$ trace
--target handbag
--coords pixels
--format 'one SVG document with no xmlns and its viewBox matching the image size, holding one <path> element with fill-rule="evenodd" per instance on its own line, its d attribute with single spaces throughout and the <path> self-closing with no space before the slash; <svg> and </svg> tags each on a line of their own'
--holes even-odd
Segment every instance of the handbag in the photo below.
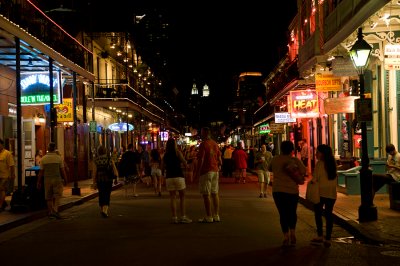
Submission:
<svg viewBox="0 0 400 266">
<path fill-rule="evenodd" d="M 316 204 L 320 202 L 319 188 L 319 184 L 318 182 L 314 182 L 310 180 L 307 184 L 306 193 L 306 199 L 314 204 Z"/>
<path fill-rule="evenodd" d="M 287 164 L 285 166 L 285 170 L 288 175 L 296 182 L 296 184 L 300 185 L 304 184 L 305 180 L 305 173 L 302 172 L 295 158 L 291 158 Z"/>
</svg>

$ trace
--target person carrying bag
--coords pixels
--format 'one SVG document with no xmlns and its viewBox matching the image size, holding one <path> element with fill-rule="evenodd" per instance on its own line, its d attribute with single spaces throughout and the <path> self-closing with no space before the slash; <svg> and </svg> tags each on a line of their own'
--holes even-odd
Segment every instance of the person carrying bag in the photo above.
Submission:
<svg viewBox="0 0 400 266">
<path fill-rule="evenodd" d="M 109 217 L 108 212 L 110 201 L 113 180 L 118 177 L 118 172 L 115 165 L 113 160 L 107 155 L 107 151 L 104 146 L 100 145 L 97 150 L 97 156 L 94 161 L 95 165 L 94 170 L 94 178 L 96 182 L 96 186 L 99 192 L 98 201 L 99 199 L 100 215 L 105 218 Z"/>
<path fill-rule="evenodd" d="M 337 185 L 337 171 L 336 162 L 331 147 L 325 144 L 321 144 L 317 148 L 316 156 L 318 161 L 317 162 L 313 174 L 313 178 L 307 186 L 306 198 L 314 203 L 314 211 L 317 230 L 317 236 L 311 240 L 311 244 L 324 244 L 325 247 L 331 247 L 331 237 L 333 226 L 333 210 L 337 195 L 336 187 Z M 323 209 L 325 215 L 326 225 L 325 240 L 323 237 L 323 220 L 322 222 Z M 318 194 L 319 200 L 317 197 Z"/>
</svg>

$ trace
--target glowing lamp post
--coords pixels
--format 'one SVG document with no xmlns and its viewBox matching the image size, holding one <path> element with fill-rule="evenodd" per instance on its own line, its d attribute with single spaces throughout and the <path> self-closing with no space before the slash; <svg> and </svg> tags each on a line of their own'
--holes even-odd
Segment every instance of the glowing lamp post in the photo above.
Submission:
<svg viewBox="0 0 400 266">
<path fill-rule="evenodd" d="M 372 119 L 371 115 L 365 112 L 372 111 L 364 107 L 371 104 L 370 99 L 365 99 L 364 76 L 364 71 L 367 66 L 372 49 L 372 47 L 363 39 L 362 30 L 360 27 L 358 30 L 358 38 L 350 51 L 350 56 L 359 75 L 359 91 L 360 99 L 356 102 L 357 110 L 358 110 L 357 117 L 360 123 L 361 127 L 362 140 L 361 144 L 362 152 L 361 163 L 362 167 L 360 171 L 360 180 L 361 204 L 358 211 L 359 213 L 359 222 L 377 221 L 377 210 L 373 203 L 372 171 L 369 167 L 369 161 L 367 139 L 367 134 L 366 121 L 371 121 Z"/>
</svg>

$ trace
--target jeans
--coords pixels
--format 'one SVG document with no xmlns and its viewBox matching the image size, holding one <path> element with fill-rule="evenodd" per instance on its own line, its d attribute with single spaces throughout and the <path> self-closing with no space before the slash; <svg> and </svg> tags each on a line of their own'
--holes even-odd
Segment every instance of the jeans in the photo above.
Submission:
<svg viewBox="0 0 400 266">
<path fill-rule="evenodd" d="M 297 207 L 299 196 L 298 194 L 293 194 L 281 192 L 273 192 L 273 197 L 274 201 L 279 213 L 280 217 L 280 223 L 283 234 L 289 232 L 289 229 L 295 229 L 297 221 Z"/>
<path fill-rule="evenodd" d="M 333 227 L 333 213 L 332 215 L 334 205 L 336 201 L 336 199 L 327 198 L 323 197 L 320 197 L 320 201 L 319 203 L 314 205 L 315 220 L 317 228 L 317 233 L 319 237 L 323 236 L 323 223 L 322 218 L 323 212 L 323 208 L 325 205 L 324 215 L 325 213 L 326 227 L 326 234 L 325 239 L 330 241 Z"/>
<path fill-rule="evenodd" d="M 380 189 L 386 184 L 389 184 L 396 181 L 394 179 L 390 174 L 373 174 L 373 192 L 375 193 Z"/>
<path fill-rule="evenodd" d="M 99 202 L 99 206 L 103 206 L 105 205 L 109 206 L 110 202 L 110 197 L 112 189 L 112 180 L 106 180 L 104 181 L 98 181 L 97 183 L 98 189 L 99 195 L 98 193 Z"/>
</svg>

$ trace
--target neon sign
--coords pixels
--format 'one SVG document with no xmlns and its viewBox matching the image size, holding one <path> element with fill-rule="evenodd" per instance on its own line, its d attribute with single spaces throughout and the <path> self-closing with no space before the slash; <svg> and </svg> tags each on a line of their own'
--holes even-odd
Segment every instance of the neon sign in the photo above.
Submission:
<svg viewBox="0 0 400 266">
<path fill-rule="evenodd" d="M 304 118 L 319 117 L 319 111 L 318 98 L 317 94 L 315 90 L 300 90 L 298 91 L 290 91 L 290 97 L 288 97 L 288 102 L 289 112 L 292 118 Z"/>
<path fill-rule="evenodd" d="M 112 124 L 111 124 L 107 127 L 112 131 L 127 131 L 127 123 L 114 123 Z M 128 130 L 131 131 L 135 128 L 134 127 L 132 124 L 128 124 Z"/>
<path fill-rule="evenodd" d="M 48 72 L 30 72 L 28 73 L 21 73 L 21 105 L 44 105 L 50 103 L 50 80 Z M 59 76 L 58 72 L 53 72 L 53 104 L 61 104 L 60 94 L 61 95 L 60 91 Z"/>
<path fill-rule="evenodd" d="M 169 137 L 169 133 L 166 131 L 162 131 L 160 132 L 161 140 L 162 141 L 167 141 Z"/>
<path fill-rule="evenodd" d="M 267 124 L 260 125 L 259 128 L 259 134 L 266 134 L 270 133 L 271 130 L 270 129 L 269 123 L 265 123 Z"/>
</svg>

